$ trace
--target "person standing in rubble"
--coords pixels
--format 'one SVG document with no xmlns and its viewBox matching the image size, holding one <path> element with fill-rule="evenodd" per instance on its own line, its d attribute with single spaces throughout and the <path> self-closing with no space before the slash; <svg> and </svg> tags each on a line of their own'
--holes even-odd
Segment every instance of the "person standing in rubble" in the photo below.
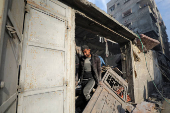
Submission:
<svg viewBox="0 0 170 113">
<path fill-rule="evenodd" d="M 95 84 L 100 85 L 102 85 L 101 78 L 101 66 L 100 59 L 97 55 L 93 54 L 90 53 L 90 50 L 88 46 L 87 45 L 83 45 L 85 46 L 82 46 L 82 51 L 84 55 L 84 56 L 80 58 L 80 78 L 83 90 L 83 93 L 85 97 L 86 101 L 89 101 L 91 97 L 90 93 L 95 85 Z"/>
</svg>

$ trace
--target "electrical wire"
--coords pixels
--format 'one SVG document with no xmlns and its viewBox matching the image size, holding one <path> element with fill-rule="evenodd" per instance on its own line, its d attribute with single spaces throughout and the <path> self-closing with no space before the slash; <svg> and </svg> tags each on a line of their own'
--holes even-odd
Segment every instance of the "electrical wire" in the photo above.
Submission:
<svg viewBox="0 0 170 113">
<path fill-rule="evenodd" d="M 165 68 L 165 69 L 170 71 L 170 69 L 162 65 L 158 62 L 158 65 L 154 62 L 153 63 L 158 66 L 159 65 L 159 67 Z M 151 57 L 147 56 L 149 59 L 153 59 Z"/>
<path fill-rule="evenodd" d="M 153 63 L 155 64 L 159 69 L 161 71 L 162 75 L 164 75 L 168 80 L 170 82 L 170 79 L 167 77 L 167 74 L 165 74 L 165 72 L 163 71 L 163 69 L 161 69 L 162 66 L 164 68 L 170 71 L 170 69 L 167 68 L 159 64 L 158 65 L 154 61 Z M 151 57 L 147 56 L 149 59 L 153 59 Z M 161 67 L 160 66 L 161 66 Z"/>
<path fill-rule="evenodd" d="M 165 69 L 170 71 L 170 69 L 167 69 L 169 68 L 162 66 L 164 65 L 159 64 L 162 68 L 166 68 Z"/>
<path fill-rule="evenodd" d="M 163 76 L 164 75 L 168 80 L 170 82 L 170 79 L 167 77 L 167 74 L 165 74 L 165 72 L 163 71 L 163 69 L 161 69 L 161 67 L 164 68 L 170 71 L 170 69 L 169 69 L 161 65 L 161 64 L 159 64 L 157 65 L 154 61 L 153 63 L 155 64 L 160 70 Z M 151 57 L 147 56 L 149 59 L 152 59 Z M 160 66 L 161 66 L 161 67 Z"/>
<path fill-rule="evenodd" d="M 164 74 L 164 78 L 165 76 L 170 83 L 170 80 L 167 76 L 166 74 L 161 71 L 162 73 L 163 76 Z M 161 69 L 160 68 L 160 70 L 161 70 Z"/>
<path fill-rule="evenodd" d="M 168 102 L 168 101 L 162 94 L 157 87 L 154 81 L 153 80 L 153 79 L 150 74 L 147 63 L 145 53 L 143 49 L 143 44 L 139 35 L 137 33 L 137 35 L 140 40 L 142 47 L 143 52 L 145 57 L 146 67 L 149 75 L 155 87 L 158 92 L 167 103 L 170 104 L 170 102 Z"/>
<path fill-rule="evenodd" d="M 160 70 L 163 76 L 166 77 L 169 82 L 170 82 L 170 79 L 168 78 L 166 73 L 164 72 L 163 71 L 159 66 L 158 67 Z"/>
</svg>

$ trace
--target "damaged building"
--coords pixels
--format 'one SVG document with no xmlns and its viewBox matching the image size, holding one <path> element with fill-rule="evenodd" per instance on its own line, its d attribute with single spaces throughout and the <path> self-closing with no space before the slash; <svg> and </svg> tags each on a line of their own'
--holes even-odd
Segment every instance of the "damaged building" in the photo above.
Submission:
<svg viewBox="0 0 170 113">
<path fill-rule="evenodd" d="M 170 57 L 169 55 L 168 46 L 168 36 L 166 30 L 167 29 L 165 24 L 160 13 L 156 4 L 155 0 L 110 0 L 107 4 L 107 13 L 109 14 L 119 22 L 131 30 L 136 33 L 144 34 L 154 39 L 159 40 L 161 44 L 160 44 L 154 48 L 153 48 L 154 50 L 163 52 L 165 55 Z"/>
<path fill-rule="evenodd" d="M 81 53 L 81 46 L 85 44 L 91 48 L 93 53 L 96 53 L 104 59 L 106 66 L 102 67 L 103 78 L 102 79 L 103 85 L 95 88 L 91 99 L 84 108 L 79 111 L 81 112 L 88 113 L 101 112 L 138 112 L 138 110 L 142 110 L 152 112 L 160 112 L 167 104 L 164 98 L 168 99 L 169 94 L 168 89 L 170 62 L 164 54 L 151 50 L 161 42 L 142 34 L 139 36 L 120 23 L 93 4 L 85 0 L 0 0 L 0 53 L 1 57 L 0 62 L 0 113 L 41 113 L 46 112 L 73 113 L 77 112 L 75 93 L 76 95 L 75 76 L 76 65 L 75 60 L 77 50 L 80 55 Z"/>
</svg>

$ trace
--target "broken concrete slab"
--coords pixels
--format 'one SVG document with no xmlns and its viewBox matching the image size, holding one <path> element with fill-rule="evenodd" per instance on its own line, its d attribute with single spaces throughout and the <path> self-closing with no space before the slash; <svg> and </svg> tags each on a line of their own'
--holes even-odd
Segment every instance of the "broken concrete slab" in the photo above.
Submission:
<svg viewBox="0 0 170 113">
<path fill-rule="evenodd" d="M 143 102 L 141 103 L 136 105 L 136 108 L 131 112 L 136 113 L 157 113 L 159 112 L 155 109 L 156 107 L 154 103 L 147 102 Z"/>
<path fill-rule="evenodd" d="M 130 113 L 132 113 L 135 108 L 132 104 L 128 103 L 126 105 L 126 110 Z"/>
<path fill-rule="evenodd" d="M 125 113 L 126 107 L 127 95 L 128 85 L 126 81 L 122 78 L 115 72 L 110 68 L 109 67 L 105 74 L 102 80 L 103 84 L 102 86 L 98 86 L 97 89 L 93 95 L 91 99 L 87 105 L 83 113 L 100 113 L 98 112 L 107 113 L 112 113 L 110 112 L 119 113 Z M 119 94 L 117 92 L 120 87 L 123 89 L 119 92 Z M 119 95 L 120 93 L 122 95 Z"/>
<path fill-rule="evenodd" d="M 152 49 L 156 46 L 160 44 L 161 43 L 157 40 L 149 37 L 143 34 L 140 35 L 141 41 L 140 41 L 139 37 L 136 42 L 137 42 L 137 45 L 141 52 L 142 50 L 142 53 L 144 49 L 144 53 L 145 52 Z M 144 46 L 143 50 L 142 47 L 141 40 Z"/>
</svg>

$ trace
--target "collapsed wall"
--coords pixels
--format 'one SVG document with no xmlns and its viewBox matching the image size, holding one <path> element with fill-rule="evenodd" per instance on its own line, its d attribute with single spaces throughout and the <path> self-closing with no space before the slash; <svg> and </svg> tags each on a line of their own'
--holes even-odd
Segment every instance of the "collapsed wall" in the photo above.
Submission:
<svg viewBox="0 0 170 113">
<path fill-rule="evenodd" d="M 152 81 L 153 80 L 158 88 L 159 89 L 161 88 L 162 82 L 162 77 L 161 72 L 158 65 L 157 54 L 155 51 L 151 50 L 150 50 L 146 53 L 141 52 L 137 47 L 133 45 L 133 51 L 134 59 L 133 57 L 134 62 L 133 67 L 134 65 L 134 74 L 135 76 L 133 78 L 134 90 L 134 94 L 135 102 L 138 103 L 139 103 L 145 100 L 146 99 L 148 99 L 151 94 L 156 90 L 154 85 Z"/>
</svg>

